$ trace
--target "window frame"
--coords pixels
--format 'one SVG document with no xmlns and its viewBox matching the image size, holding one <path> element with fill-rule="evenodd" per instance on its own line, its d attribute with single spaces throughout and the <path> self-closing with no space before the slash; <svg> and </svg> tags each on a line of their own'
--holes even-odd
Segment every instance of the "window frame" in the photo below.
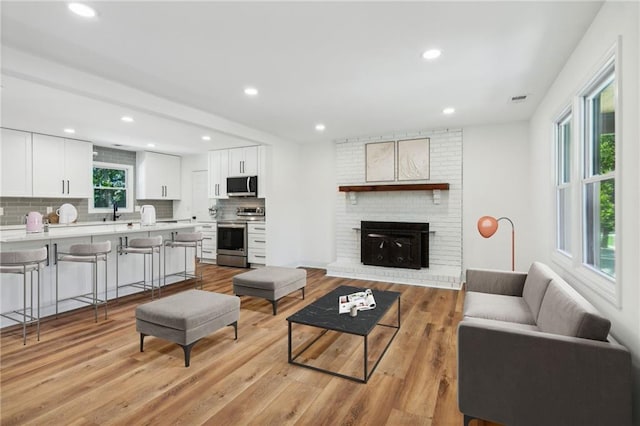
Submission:
<svg viewBox="0 0 640 426">
<path fill-rule="evenodd" d="M 569 206 L 573 213 L 574 175 L 575 167 L 574 163 L 575 149 L 573 141 L 574 135 L 574 124 L 573 109 L 571 105 L 567 105 L 562 111 L 554 122 L 555 158 L 555 241 L 554 247 L 556 252 L 568 258 L 573 258 L 572 250 L 574 246 L 572 240 L 573 232 L 571 223 L 565 224 L 565 228 L 568 227 L 569 235 L 569 249 L 567 250 L 560 248 L 561 235 L 560 194 L 561 190 L 568 190 L 569 194 Z M 568 143 L 569 143 L 569 151 L 567 159 L 565 150 L 561 148 L 561 143 L 565 141 L 562 132 L 562 128 L 568 123 L 570 131 Z M 561 175 L 561 167 L 568 160 L 568 174 L 563 181 Z"/>
<path fill-rule="evenodd" d="M 619 72 L 621 55 L 619 40 L 607 51 L 589 72 L 588 77 L 571 97 L 573 116 L 571 143 L 571 189 L 571 203 L 573 223 L 571 225 L 571 256 L 566 255 L 557 249 L 557 226 L 553 227 L 553 241 L 551 249 L 551 260 L 570 277 L 577 287 L 584 287 L 592 291 L 617 308 L 621 308 L 622 294 L 620 280 L 621 241 L 624 237 L 623 223 L 620 221 L 623 201 L 620 195 L 621 158 L 622 136 L 621 131 L 622 113 L 619 90 L 622 79 Z M 592 176 L 587 177 L 585 165 L 586 157 L 586 145 L 588 134 L 586 115 L 585 99 L 606 80 L 606 73 L 611 70 L 614 74 L 615 142 L 615 170 L 604 179 L 613 178 L 615 195 L 615 231 L 616 235 L 615 248 L 616 257 L 614 278 L 586 264 L 584 245 L 585 182 L 592 181 Z M 554 163 L 553 180 L 553 198 L 557 199 L 557 150 L 553 156 Z M 554 220 L 557 220 L 557 201 L 554 204 Z M 555 131 L 556 119 L 552 136 L 555 143 Z M 596 180 L 600 180 L 604 175 L 598 175 Z M 563 117 L 564 109 L 557 117 Z"/>
<path fill-rule="evenodd" d="M 118 208 L 118 211 L 124 213 L 134 213 L 134 197 L 133 192 L 134 168 L 132 165 L 115 163 L 101 162 L 93 162 L 92 169 L 97 168 L 121 170 L 125 171 L 126 179 L 126 186 L 125 186 L 127 205 L 128 207 Z M 93 172 L 91 185 L 92 189 L 91 197 L 89 198 L 88 209 L 88 213 L 109 213 L 113 211 L 112 208 L 96 208 L 94 205 L 94 194 L 95 188 L 93 184 Z"/>
</svg>

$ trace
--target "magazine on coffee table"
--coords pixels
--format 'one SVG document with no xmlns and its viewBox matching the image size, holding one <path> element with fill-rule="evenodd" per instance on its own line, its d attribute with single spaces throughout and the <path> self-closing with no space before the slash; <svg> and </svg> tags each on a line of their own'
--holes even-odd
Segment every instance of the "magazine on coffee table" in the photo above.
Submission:
<svg viewBox="0 0 640 426">
<path fill-rule="evenodd" d="M 355 306 L 358 311 L 374 309 L 376 307 L 376 303 L 372 293 L 371 289 L 367 289 L 364 291 L 362 291 L 343 296 L 339 296 L 339 313 L 349 313 L 352 307 Z"/>
</svg>

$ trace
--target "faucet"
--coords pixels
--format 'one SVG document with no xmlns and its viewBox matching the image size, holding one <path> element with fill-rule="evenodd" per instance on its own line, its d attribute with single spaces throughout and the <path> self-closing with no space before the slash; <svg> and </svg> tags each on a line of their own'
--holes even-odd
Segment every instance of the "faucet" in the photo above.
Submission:
<svg viewBox="0 0 640 426">
<path fill-rule="evenodd" d="M 118 208 L 117 202 L 114 202 L 113 205 L 113 221 L 115 221 L 121 216 L 117 214 Z"/>
</svg>

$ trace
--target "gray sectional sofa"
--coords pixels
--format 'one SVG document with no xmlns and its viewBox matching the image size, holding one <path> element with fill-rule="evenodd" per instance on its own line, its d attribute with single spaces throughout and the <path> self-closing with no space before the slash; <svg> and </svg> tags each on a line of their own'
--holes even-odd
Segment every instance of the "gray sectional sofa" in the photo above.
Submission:
<svg viewBox="0 0 640 426">
<path fill-rule="evenodd" d="M 458 327 L 458 395 L 459 409 L 463 413 L 465 426 L 474 418 L 487 420 L 510 426 L 569 425 L 631 425 L 631 358 L 627 349 L 613 340 L 609 334 L 610 324 L 595 308 L 546 265 L 535 262 L 527 273 L 471 269 L 467 271 L 464 316 Z"/>
</svg>

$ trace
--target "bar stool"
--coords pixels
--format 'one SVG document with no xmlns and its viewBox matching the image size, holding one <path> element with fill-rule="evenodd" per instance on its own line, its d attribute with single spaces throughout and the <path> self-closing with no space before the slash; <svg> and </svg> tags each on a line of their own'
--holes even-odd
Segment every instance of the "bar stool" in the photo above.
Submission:
<svg viewBox="0 0 640 426">
<path fill-rule="evenodd" d="M 200 253 L 202 256 L 202 246 L 203 236 L 202 232 L 195 232 L 191 233 L 176 233 L 172 240 L 165 242 L 164 283 L 165 286 L 167 277 L 166 270 L 166 252 L 167 248 L 184 248 L 184 271 L 168 275 L 171 276 L 180 276 L 184 277 L 184 280 L 191 279 L 196 279 L 196 289 L 199 281 L 200 285 L 202 289 L 202 273 L 198 274 L 196 270 L 198 261 L 198 248 L 200 248 Z M 194 273 L 187 273 L 187 248 L 194 248 Z"/>
<path fill-rule="evenodd" d="M 120 287 L 130 286 L 144 289 L 146 292 L 147 286 L 146 274 L 147 272 L 147 256 L 150 256 L 151 268 L 151 288 L 152 300 L 154 297 L 154 280 L 154 254 L 158 253 L 158 295 L 160 296 L 160 289 L 162 281 L 161 270 L 161 249 L 163 240 L 161 236 L 144 238 L 136 238 L 126 242 L 124 245 L 119 245 L 117 250 L 118 254 L 116 264 L 116 299 L 118 296 L 118 291 Z M 143 254 L 143 281 L 120 285 L 119 282 L 119 255 L 126 254 Z"/>
<path fill-rule="evenodd" d="M 71 245 L 67 252 L 58 251 L 56 255 L 56 316 L 58 315 L 59 295 L 59 274 L 60 262 L 90 263 L 92 266 L 92 292 L 81 295 L 71 297 L 61 300 L 74 300 L 94 306 L 95 319 L 96 323 L 98 319 L 98 314 L 97 310 L 99 305 L 104 305 L 105 311 L 105 320 L 107 317 L 107 311 L 108 291 L 107 286 L 108 282 L 107 277 L 107 265 L 108 255 L 111 251 L 111 241 L 104 241 L 104 242 L 85 244 L 77 244 Z M 104 299 L 98 299 L 98 263 L 104 260 Z"/>
<path fill-rule="evenodd" d="M 22 310 L 16 310 L 0 314 L 2 316 L 23 325 L 23 345 L 26 345 L 26 325 L 36 323 L 37 327 L 37 339 L 39 342 L 40 328 L 40 273 L 42 265 L 47 259 L 47 248 L 43 247 L 39 249 L 5 252 L 0 253 L 0 273 L 19 274 L 23 274 L 23 306 Z M 37 311 L 35 317 L 33 313 L 33 271 L 38 271 L 37 294 Z M 30 300 L 29 313 L 27 313 L 27 273 L 30 273 Z M 15 316 L 21 316 L 21 318 L 13 317 Z"/>
</svg>

